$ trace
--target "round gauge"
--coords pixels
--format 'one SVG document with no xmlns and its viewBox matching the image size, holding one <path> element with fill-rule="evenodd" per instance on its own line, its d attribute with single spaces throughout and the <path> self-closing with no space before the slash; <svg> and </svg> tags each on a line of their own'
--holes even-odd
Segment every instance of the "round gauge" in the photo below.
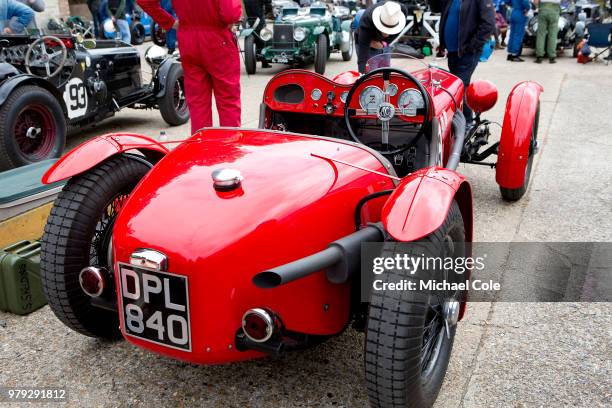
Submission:
<svg viewBox="0 0 612 408">
<path fill-rule="evenodd" d="M 321 90 L 317 88 L 314 88 L 311 93 L 311 97 L 314 101 L 318 101 L 321 98 L 322 94 Z"/>
<path fill-rule="evenodd" d="M 383 101 L 384 97 L 383 91 L 379 88 L 375 86 L 369 86 L 364 88 L 359 97 L 359 102 L 362 109 L 369 113 L 373 113 L 377 112 L 378 108 Z"/>
<path fill-rule="evenodd" d="M 342 91 L 340 98 L 342 102 L 342 103 L 346 103 L 346 100 L 348 95 L 348 91 L 344 91 L 343 93 Z"/>
<path fill-rule="evenodd" d="M 419 90 L 413 89 L 410 89 L 403 91 L 399 97 L 398 103 L 398 107 L 404 116 L 416 116 L 417 112 L 417 109 L 421 109 L 424 108 L 424 100 Z"/>
<path fill-rule="evenodd" d="M 387 88 L 388 91 L 390 96 L 394 96 L 397 94 L 398 90 L 398 89 L 397 85 L 393 84 L 394 83 L 389 83 L 388 87 Z"/>
</svg>

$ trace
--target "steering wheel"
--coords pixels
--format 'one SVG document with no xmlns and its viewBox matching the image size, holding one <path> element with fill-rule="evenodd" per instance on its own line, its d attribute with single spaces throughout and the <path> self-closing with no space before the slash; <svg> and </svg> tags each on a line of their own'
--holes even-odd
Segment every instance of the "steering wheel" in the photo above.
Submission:
<svg viewBox="0 0 612 408">
<path fill-rule="evenodd" d="M 384 67 L 368 72 L 355 81 L 346 98 L 344 106 L 344 116 L 346 127 L 352 139 L 357 143 L 367 145 L 358 138 L 352 126 L 350 119 L 354 117 L 358 118 L 372 116 L 372 113 L 361 109 L 355 109 L 349 108 L 353 95 L 360 85 L 374 76 L 382 74 L 384 85 L 383 93 L 384 97 L 383 101 L 377 108 L 376 116 L 381 121 L 382 129 L 381 145 L 386 146 L 386 150 L 381 150 L 375 147 L 370 146 L 384 155 L 394 155 L 405 151 L 413 145 L 425 134 L 425 130 L 431 128 L 431 105 L 429 95 L 425 88 L 419 80 L 409 73 L 399 69 L 390 67 Z M 402 111 L 390 103 L 390 77 L 392 73 L 398 74 L 415 84 L 422 95 L 425 109 L 424 118 L 418 133 L 411 143 L 398 147 L 389 144 L 389 122 L 397 115 L 403 115 Z"/>
<path fill-rule="evenodd" d="M 43 36 L 35 41 L 29 46 L 25 56 L 25 63 L 26 71 L 32 75 L 38 75 L 32 72 L 31 68 L 44 68 L 47 75 L 43 77 L 47 79 L 54 77 L 60 73 L 66 64 L 67 58 L 67 50 L 63 41 L 54 36 Z M 54 52 L 53 50 L 55 46 L 48 46 L 48 43 L 55 43 L 59 45 L 60 49 Z M 53 71 L 51 65 L 57 66 Z"/>
</svg>

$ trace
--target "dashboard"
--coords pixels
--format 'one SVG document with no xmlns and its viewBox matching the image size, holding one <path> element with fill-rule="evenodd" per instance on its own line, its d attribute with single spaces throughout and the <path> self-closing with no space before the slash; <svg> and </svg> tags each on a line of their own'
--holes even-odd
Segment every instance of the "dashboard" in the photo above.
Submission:
<svg viewBox="0 0 612 408">
<path fill-rule="evenodd" d="M 264 94 L 264 102 L 274 111 L 297 112 L 342 117 L 349 92 L 353 84 L 346 84 L 336 83 L 322 76 L 316 75 L 309 71 L 291 70 L 276 76 L 269 83 Z M 404 77 L 396 74 L 392 74 L 389 81 L 389 88 L 390 102 L 397 110 L 398 117 L 404 121 L 416 123 L 422 122 L 425 104 L 421 93 L 411 81 Z M 384 83 L 382 77 L 374 77 L 361 84 L 355 91 L 351 99 L 349 108 L 360 110 L 360 117 L 376 119 L 378 108 L 384 101 Z"/>
</svg>

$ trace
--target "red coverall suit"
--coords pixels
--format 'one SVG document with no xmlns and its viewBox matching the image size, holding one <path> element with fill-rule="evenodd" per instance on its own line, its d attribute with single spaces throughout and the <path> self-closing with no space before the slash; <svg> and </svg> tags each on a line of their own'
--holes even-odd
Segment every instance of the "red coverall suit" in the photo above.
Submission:
<svg viewBox="0 0 612 408">
<path fill-rule="evenodd" d="M 238 47 L 235 36 L 228 27 L 240 19 L 242 12 L 241 0 L 173 0 L 173 6 L 179 21 L 178 42 L 184 74 L 185 93 L 191 117 L 192 132 L 212 125 L 212 105 L 211 98 L 214 91 L 220 126 L 239 127 L 241 122 L 240 79 L 240 64 Z M 137 0 L 138 5 L 166 30 L 170 30 L 176 20 L 172 16 L 161 8 L 160 0 Z"/>
</svg>

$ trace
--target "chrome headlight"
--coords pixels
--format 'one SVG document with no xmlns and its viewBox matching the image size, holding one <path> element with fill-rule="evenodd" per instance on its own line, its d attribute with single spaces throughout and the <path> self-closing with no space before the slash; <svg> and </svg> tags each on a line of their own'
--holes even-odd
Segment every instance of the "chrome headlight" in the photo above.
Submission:
<svg viewBox="0 0 612 408">
<path fill-rule="evenodd" d="M 260 35 L 261 39 L 266 42 L 272 39 L 273 35 L 273 31 L 267 28 L 265 28 L 261 30 Z"/>
<path fill-rule="evenodd" d="M 298 42 L 303 41 L 306 37 L 306 31 L 305 29 L 301 27 L 297 27 L 294 31 L 293 36 L 294 40 Z"/>
</svg>

